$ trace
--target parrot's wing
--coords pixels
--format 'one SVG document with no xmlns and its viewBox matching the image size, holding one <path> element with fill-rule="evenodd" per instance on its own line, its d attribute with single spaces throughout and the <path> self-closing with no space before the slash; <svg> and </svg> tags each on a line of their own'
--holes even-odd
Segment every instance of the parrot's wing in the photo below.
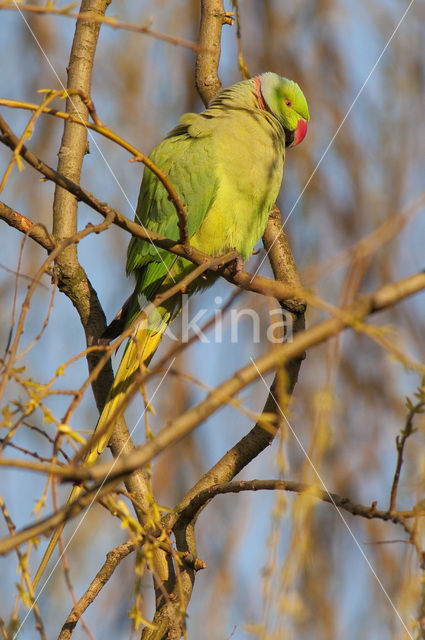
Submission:
<svg viewBox="0 0 425 640">
<path fill-rule="evenodd" d="M 157 166 L 166 172 L 187 211 L 189 238 L 197 231 L 214 201 L 218 190 L 218 180 L 215 168 L 215 156 L 212 132 L 214 122 L 200 114 L 189 113 L 181 117 L 180 123 L 153 151 L 150 157 Z M 179 237 L 178 220 L 177 214 L 165 188 L 151 171 L 145 168 L 136 213 L 136 221 L 150 230 L 177 241 Z M 158 249 L 151 243 L 134 237 L 129 244 L 127 263 L 127 274 L 152 262 L 158 264 L 150 266 L 149 281 L 158 280 L 165 276 L 176 257 L 165 250 Z"/>
</svg>

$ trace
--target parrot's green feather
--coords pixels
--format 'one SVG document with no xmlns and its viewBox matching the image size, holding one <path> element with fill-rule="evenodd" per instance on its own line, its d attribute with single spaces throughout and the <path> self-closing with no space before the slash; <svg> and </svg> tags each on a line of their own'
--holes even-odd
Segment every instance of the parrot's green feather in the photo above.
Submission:
<svg viewBox="0 0 425 640">
<path fill-rule="evenodd" d="M 153 162 L 168 174 L 170 180 L 190 214 L 188 218 L 188 231 L 190 237 L 196 232 L 215 199 L 219 183 L 210 175 L 206 181 L 205 174 L 207 167 L 206 161 L 213 163 L 214 159 L 209 152 L 206 137 L 191 136 L 190 121 L 177 127 L 155 148 L 150 157 Z M 174 240 L 179 238 L 178 220 L 175 208 L 165 188 L 151 171 L 145 169 L 136 211 L 136 221 L 153 231 Z M 129 245 L 127 267 L 128 274 L 152 260 L 160 261 L 171 254 L 163 250 L 159 250 L 152 244 L 139 239 L 133 238 Z M 191 116 L 196 114 L 186 114 Z"/>
</svg>

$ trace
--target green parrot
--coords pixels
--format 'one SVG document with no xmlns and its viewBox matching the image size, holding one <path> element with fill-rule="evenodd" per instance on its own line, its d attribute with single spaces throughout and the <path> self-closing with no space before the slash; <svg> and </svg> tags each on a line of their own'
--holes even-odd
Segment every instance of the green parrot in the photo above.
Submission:
<svg viewBox="0 0 425 640">
<path fill-rule="evenodd" d="M 222 90 L 201 114 L 187 113 L 181 117 L 178 125 L 155 147 L 150 156 L 151 160 L 166 173 L 186 208 L 190 241 L 192 246 L 211 256 L 221 255 L 236 249 L 243 260 L 247 260 L 264 231 L 270 211 L 277 197 L 282 182 L 285 148 L 299 144 L 306 136 L 309 114 L 307 102 L 299 85 L 270 71 Z M 138 370 L 147 365 L 156 349 L 167 326 L 181 309 L 181 293 L 162 303 L 148 319 L 143 312 L 143 306 L 191 272 L 196 267 L 193 263 L 141 239 L 132 238 L 129 245 L 126 270 L 128 275 L 134 273 L 136 284 L 134 292 L 103 335 L 111 340 L 132 324 L 135 332 L 128 342 L 107 400 L 96 427 L 105 431 L 101 439 L 86 456 L 85 464 L 92 464 L 107 444 L 114 427 L 114 420 L 108 428 L 107 423 L 122 401 Z M 179 240 L 178 216 L 166 190 L 153 172 L 145 168 L 136 211 L 136 221 L 148 229 L 174 240 Z M 62 525 L 53 534 L 33 582 L 35 589 L 53 551 L 63 527 Z M 195 280 L 186 292 L 190 294 L 212 283 L 217 276 L 210 275 L 205 279 Z M 75 485 L 67 502 L 73 501 L 83 490 Z"/>
</svg>

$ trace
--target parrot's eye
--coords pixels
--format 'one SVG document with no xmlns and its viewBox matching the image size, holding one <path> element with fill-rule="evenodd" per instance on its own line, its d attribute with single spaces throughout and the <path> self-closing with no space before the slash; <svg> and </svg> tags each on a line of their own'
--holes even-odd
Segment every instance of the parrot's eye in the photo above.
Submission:
<svg viewBox="0 0 425 640">
<path fill-rule="evenodd" d="M 286 106 L 290 108 L 292 108 L 293 104 L 291 100 L 287 99 L 285 99 L 285 102 L 284 100 Z"/>
</svg>

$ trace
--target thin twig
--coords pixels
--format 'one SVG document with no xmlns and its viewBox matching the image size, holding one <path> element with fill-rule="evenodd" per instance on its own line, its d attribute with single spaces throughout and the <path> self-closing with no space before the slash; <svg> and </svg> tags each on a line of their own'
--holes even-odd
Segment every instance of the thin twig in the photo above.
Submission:
<svg viewBox="0 0 425 640">
<path fill-rule="evenodd" d="M 113 17 L 109 17 L 96 15 L 91 12 L 84 12 L 74 13 L 70 11 L 70 8 L 56 9 L 52 6 L 48 7 L 44 7 L 33 5 L 20 4 L 17 6 L 10 3 L 0 3 L 0 10 L 16 10 L 39 14 L 49 14 L 81 20 L 86 20 L 92 23 L 96 23 L 105 25 L 115 29 L 120 29 L 148 35 L 154 38 L 171 44 L 188 48 L 196 52 L 200 50 L 200 45 L 183 38 L 179 38 L 160 33 L 151 29 L 148 25 L 136 25 L 129 23 L 122 22 Z"/>
<path fill-rule="evenodd" d="M 67 504 L 53 512 L 51 515 L 9 537 L 5 538 L 0 541 L 0 555 L 5 555 L 22 544 L 32 539 L 41 535 L 47 535 L 60 525 L 77 516 L 83 510 L 95 501 L 99 501 L 108 493 L 112 490 L 113 486 L 108 484 L 108 486 L 99 487 L 97 486 L 81 495 L 71 503 Z"/>
<path fill-rule="evenodd" d="M 20 153 L 24 145 L 25 140 L 31 136 L 36 122 L 42 113 L 44 108 L 47 108 L 49 103 L 53 101 L 57 96 L 57 92 L 52 92 L 47 95 L 43 101 L 34 112 L 30 118 L 16 146 L 15 147 L 13 155 L 4 174 L 3 178 L 0 183 L 0 193 L 2 192 L 7 181 L 10 176 L 15 162 L 19 166 L 21 162 Z"/>
<path fill-rule="evenodd" d="M 22 575 L 22 579 L 25 584 L 29 600 L 31 604 L 31 608 L 33 611 L 37 629 L 42 640 L 46 640 L 46 637 L 39 607 L 35 599 L 31 581 L 28 570 L 28 564 L 26 554 L 23 554 L 20 549 L 16 547 L 16 553 L 18 558 L 19 566 Z M 7 526 L 12 537 L 16 535 L 16 528 L 8 511 L 1 495 L 0 496 L 0 509 L 6 522 Z"/>
<path fill-rule="evenodd" d="M 238 48 L 238 58 L 239 68 L 242 75 L 242 79 L 248 79 L 251 77 L 248 70 L 247 64 L 244 58 L 243 53 L 242 45 L 241 22 L 239 4 L 238 0 L 232 0 L 235 8 L 236 20 L 236 33 Z"/>
<path fill-rule="evenodd" d="M 33 282 L 28 289 L 22 308 L 15 334 L 15 337 L 9 352 L 9 356 L 6 363 L 4 374 L 0 383 L 0 399 L 2 396 L 15 359 L 18 347 L 23 331 L 25 319 L 29 308 L 30 302 L 38 281 L 47 270 L 52 262 L 64 249 L 77 243 L 83 238 L 92 233 L 98 233 L 109 227 L 112 221 L 112 214 L 106 219 L 99 225 L 90 225 L 78 232 L 73 236 L 65 239 L 60 243 L 56 247 L 49 255 L 43 263 L 36 274 Z"/>
<path fill-rule="evenodd" d="M 175 207 L 178 218 L 178 225 L 180 232 L 180 243 L 186 246 L 189 242 L 189 238 L 187 226 L 187 215 L 185 207 L 170 180 L 166 172 L 159 167 L 148 157 L 101 122 L 98 116 L 92 100 L 81 90 L 71 90 L 67 92 L 59 91 L 51 91 L 45 101 L 40 105 L 5 99 L 0 99 L 0 103 L 11 108 L 20 108 L 36 112 L 29 122 L 33 124 L 35 120 L 42 113 L 58 117 L 70 123 L 81 125 L 86 129 L 90 129 L 117 143 L 133 155 L 131 162 L 140 162 L 153 172 L 168 192 L 170 200 Z M 64 97 L 69 96 L 79 96 L 88 109 L 94 120 L 94 124 L 85 119 L 78 113 L 66 113 L 47 107 L 48 102 L 57 97 Z M 20 154 L 25 137 L 25 131 L 14 150 L 14 158 Z"/>
<path fill-rule="evenodd" d="M 389 511 L 392 512 L 396 510 L 397 495 L 403 460 L 404 449 L 406 442 L 409 437 L 415 430 L 412 425 L 416 414 L 423 413 L 425 405 L 425 399 L 422 398 L 415 406 L 409 400 L 410 408 L 405 425 L 400 434 L 396 436 L 395 443 L 396 441 L 397 458 L 396 467 L 390 494 L 390 498 Z M 423 398 L 424 394 L 423 391 L 419 393 Z"/>
<path fill-rule="evenodd" d="M 96 597 L 111 577 L 121 561 L 136 549 L 136 543 L 133 541 L 127 541 L 108 552 L 106 556 L 106 560 L 85 592 L 73 607 L 64 624 L 58 637 L 58 640 L 68 640 L 70 637 L 83 613 Z"/>
</svg>

